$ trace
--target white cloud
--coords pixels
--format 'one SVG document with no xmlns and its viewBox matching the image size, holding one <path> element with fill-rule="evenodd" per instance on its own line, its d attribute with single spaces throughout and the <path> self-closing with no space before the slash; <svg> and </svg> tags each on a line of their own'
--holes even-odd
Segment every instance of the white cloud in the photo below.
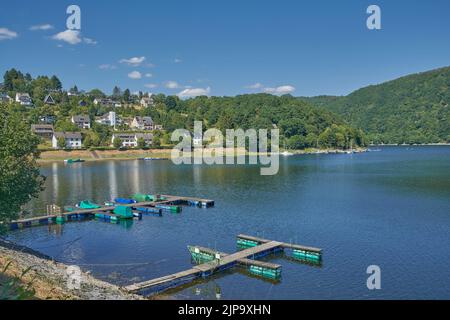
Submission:
<svg viewBox="0 0 450 320">
<path fill-rule="evenodd" d="M 123 63 L 133 66 L 138 66 L 142 64 L 146 59 L 143 55 L 142 57 L 134 57 L 127 59 L 122 59 L 118 62 Z"/>
<path fill-rule="evenodd" d="M 10 30 L 7 28 L 0 28 L 0 40 L 8 40 L 16 38 L 18 35 L 18 33 Z"/>
<path fill-rule="evenodd" d="M 264 86 L 260 83 L 258 82 L 256 83 L 255 83 L 251 85 L 245 87 L 245 88 L 252 89 L 260 89 Z"/>
<path fill-rule="evenodd" d="M 53 25 L 49 24 L 42 24 L 40 25 L 35 25 L 30 27 L 30 30 L 33 31 L 39 31 L 43 30 L 42 31 L 54 29 Z"/>
<path fill-rule="evenodd" d="M 181 59 L 177 58 L 175 58 L 174 61 L 174 63 L 180 63 L 183 61 Z"/>
<path fill-rule="evenodd" d="M 54 40 L 63 41 L 73 45 L 80 43 L 82 40 L 80 37 L 80 32 L 75 30 L 65 30 L 65 31 L 57 33 L 52 37 Z"/>
<path fill-rule="evenodd" d="M 140 79 L 142 78 L 142 74 L 138 71 L 133 71 L 129 73 L 128 76 L 129 78 L 134 79 Z"/>
<path fill-rule="evenodd" d="M 168 81 L 165 83 L 165 87 L 169 89 L 178 89 L 182 87 L 175 81 Z"/>
<path fill-rule="evenodd" d="M 149 78 L 153 77 L 153 74 L 149 73 L 147 73 L 146 72 L 145 77 Z"/>
<path fill-rule="evenodd" d="M 295 91 L 295 87 L 294 87 L 290 85 L 285 85 L 281 86 L 273 88 L 264 88 L 264 92 L 274 94 L 278 94 L 280 95 L 287 94 L 291 93 Z"/>
<path fill-rule="evenodd" d="M 83 38 L 83 40 L 86 44 L 95 45 L 97 44 L 97 41 L 93 39 L 89 38 L 85 38 L 87 37 Z"/>
<path fill-rule="evenodd" d="M 115 65 L 105 64 L 103 64 L 99 66 L 99 69 L 106 70 L 113 70 L 117 68 Z"/>
<path fill-rule="evenodd" d="M 179 93 L 178 94 L 179 97 L 183 98 L 194 97 L 198 96 L 209 95 L 210 91 L 210 87 L 206 87 L 208 88 L 189 88 L 184 90 Z"/>
<path fill-rule="evenodd" d="M 150 84 L 145 84 L 144 87 L 151 89 L 153 89 L 159 86 L 157 84 L 149 83 Z"/>
</svg>

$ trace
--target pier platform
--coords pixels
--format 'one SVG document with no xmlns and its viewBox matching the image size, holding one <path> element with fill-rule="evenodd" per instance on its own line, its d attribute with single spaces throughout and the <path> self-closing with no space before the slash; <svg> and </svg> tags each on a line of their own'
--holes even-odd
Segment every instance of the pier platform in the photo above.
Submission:
<svg viewBox="0 0 450 320">
<path fill-rule="evenodd" d="M 78 221 L 84 219 L 93 218 L 98 213 L 109 215 L 111 215 L 116 206 L 102 206 L 96 209 L 76 209 L 72 211 L 64 212 L 21 219 L 13 221 L 9 224 L 9 229 L 14 230 L 37 226 L 53 224 L 59 222 Z M 202 207 L 207 208 L 214 206 L 214 200 L 205 199 L 193 197 L 166 195 L 162 195 L 162 200 L 142 202 L 138 202 L 129 204 L 116 204 L 125 207 L 130 207 L 134 209 L 138 208 L 149 207 L 169 209 L 168 206 L 177 206 L 181 205 Z M 172 212 L 180 212 L 179 208 L 170 208 Z"/>
<path fill-rule="evenodd" d="M 187 270 L 150 280 L 132 284 L 125 287 L 123 289 L 130 292 L 137 293 L 142 291 L 161 292 L 167 289 L 176 287 L 191 281 L 197 278 L 205 278 L 214 274 L 237 266 L 246 267 L 251 274 L 265 278 L 278 279 L 281 275 L 281 265 L 267 262 L 257 261 L 256 259 L 264 257 L 268 255 L 282 251 L 286 248 L 294 250 L 301 250 L 321 257 L 321 249 L 259 238 L 245 235 L 239 235 L 237 239 L 252 241 L 258 244 L 244 249 L 235 253 L 230 254 L 199 246 L 187 246 L 194 261 L 199 264 Z M 306 249 L 313 251 L 304 251 Z M 206 260 L 208 262 L 201 262 Z"/>
</svg>

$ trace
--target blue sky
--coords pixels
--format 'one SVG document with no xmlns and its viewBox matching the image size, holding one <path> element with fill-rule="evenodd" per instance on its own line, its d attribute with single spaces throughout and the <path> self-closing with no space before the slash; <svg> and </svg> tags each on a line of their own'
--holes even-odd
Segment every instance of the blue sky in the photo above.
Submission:
<svg viewBox="0 0 450 320">
<path fill-rule="evenodd" d="M 119 1 L 93 0 L 55 1 L 46 0 L 32 1 L 14 0 L 0 3 L 0 74 L 13 67 L 33 75 L 58 75 L 67 89 L 76 83 L 80 89 L 99 88 L 109 93 L 115 85 L 135 91 L 160 92 L 185 96 L 206 93 L 210 95 L 232 95 L 258 92 L 291 93 L 297 96 L 309 96 L 323 94 L 343 95 L 366 85 L 378 83 L 412 73 L 450 65 L 450 0 L 394 1 L 362 0 L 330 1 L 266 1 L 260 0 L 234 1 L 188 0 L 142 1 L 135 0 Z M 55 39 L 57 34 L 66 30 L 66 9 L 71 3 L 81 7 L 81 32 L 77 37 L 81 42 L 74 44 Z M 366 8 L 373 3 L 379 5 L 382 13 L 382 30 L 368 30 L 366 26 Z"/>
</svg>

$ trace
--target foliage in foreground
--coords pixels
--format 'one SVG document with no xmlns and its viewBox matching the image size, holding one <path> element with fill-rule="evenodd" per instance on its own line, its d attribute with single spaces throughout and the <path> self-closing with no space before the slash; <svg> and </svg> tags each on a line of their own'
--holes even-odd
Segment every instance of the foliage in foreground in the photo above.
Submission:
<svg viewBox="0 0 450 320">
<path fill-rule="evenodd" d="M 0 105 L 0 222 L 4 223 L 16 218 L 22 207 L 25 204 L 33 197 L 37 196 L 40 191 L 42 191 L 44 179 L 40 174 L 36 159 L 38 156 L 38 151 L 37 147 L 40 141 L 37 136 L 30 134 L 30 127 L 23 119 L 20 113 L 12 111 L 9 107 Z"/>
<path fill-rule="evenodd" d="M 31 270 L 31 266 L 23 271 L 20 276 L 16 276 L 10 277 L 5 275 L 8 269 L 11 265 L 12 261 L 9 261 L 6 265 L 1 272 L 0 277 L 0 300 L 26 300 L 34 298 L 35 294 L 35 290 L 32 286 L 34 278 L 30 281 L 26 282 L 24 279 L 25 275 Z"/>
</svg>

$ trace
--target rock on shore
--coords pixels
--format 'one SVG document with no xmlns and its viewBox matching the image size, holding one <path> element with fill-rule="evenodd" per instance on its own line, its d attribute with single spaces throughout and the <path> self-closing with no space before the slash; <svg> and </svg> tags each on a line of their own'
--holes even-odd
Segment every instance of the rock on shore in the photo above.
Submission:
<svg viewBox="0 0 450 320">
<path fill-rule="evenodd" d="M 37 299 L 74 300 L 132 300 L 143 299 L 142 296 L 131 294 L 112 284 L 99 280 L 84 272 L 81 272 L 81 284 L 80 289 L 69 289 L 68 282 L 67 265 L 55 261 L 48 257 L 28 248 L 16 245 L 6 240 L 0 240 L 0 270 L 3 270 L 7 264 L 11 261 L 11 263 L 5 272 L 7 277 L 20 276 L 24 270 L 31 268 L 22 279 L 24 283 L 32 283 L 31 287 L 36 291 L 35 296 Z"/>
</svg>

